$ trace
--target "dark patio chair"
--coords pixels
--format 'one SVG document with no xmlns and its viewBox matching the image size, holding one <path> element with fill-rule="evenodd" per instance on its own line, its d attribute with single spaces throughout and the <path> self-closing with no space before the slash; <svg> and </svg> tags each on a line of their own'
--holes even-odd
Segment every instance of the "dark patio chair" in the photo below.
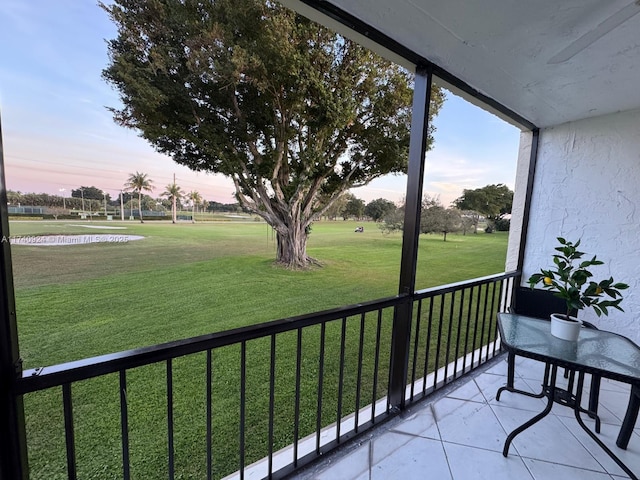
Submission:
<svg viewBox="0 0 640 480">
<path fill-rule="evenodd" d="M 566 305 L 563 299 L 554 296 L 552 292 L 546 290 L 536 289 L 532 289 L 528 287 L 516 287 L 514 294 L 514 300 L 510 312 L 551 321 L 549 316 L 553 313 L 561 313 L 566 311 Z M 599 393 L 601 380 L 600 376 L 592 376 L 591 381 L 588 410 L 595 415 L 597 413 Z M 507 386 L 513 388 L 514 384 L 515 370 L 515 354 L 508 353 L 508 363 Z M 573 389 L 574 372 L 569 369 L 565 369 L 565 378 L 569 378 L 569 391 Z M 598 329 L 593 324 L 583 321 L 583 327 L 587 328 Z"/>
</svg>

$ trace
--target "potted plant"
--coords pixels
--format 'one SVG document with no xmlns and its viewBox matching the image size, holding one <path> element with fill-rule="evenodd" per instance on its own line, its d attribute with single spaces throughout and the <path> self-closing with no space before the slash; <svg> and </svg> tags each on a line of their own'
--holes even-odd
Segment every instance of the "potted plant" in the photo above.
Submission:
<svg viewBox="0 0 640 480">
<path fill-rule="evenodd" d="M 555 296 L 564 300 L 566 304 L 566 312 L 560 312 L 551 316 L 551 333 L 555 336 L 567 340 L 577 340 L 581 325 L 578 319 L 570 316 L 571 311 L 578 311 L 589 307 L 593 308 L 598 316 L 608 315 L 608 308 L 614 308 L 623 312 L 620 304 L 623 299 L 620 291 L 629 288 L 626 283 L 615 283 L 612 277 L 597 282 L 592 280 L 593 275 L 587 268 L 605 263 L 594 257 L 590 260 L 581 260 L 585 253 L 577 250 L 580 244 L 580 240 L 574 243 L 558 237 L 559 246 L 554 249 L 558 252 L 552 256 L 555 267 L 547 270 L 541 269 L 539 273 L 531 275 L 528 282 L 532 289 L 540 282 L 545 289 L 555 292 Z"/>
</svg>

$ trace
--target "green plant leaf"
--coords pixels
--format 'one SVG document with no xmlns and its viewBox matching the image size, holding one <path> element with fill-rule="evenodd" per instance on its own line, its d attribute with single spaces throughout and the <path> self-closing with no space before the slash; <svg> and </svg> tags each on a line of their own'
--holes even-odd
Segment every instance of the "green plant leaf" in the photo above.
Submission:
<svg viewBox="0 0 640 480">
<path fill-rule="evenodd" d="M 576 267 L 574 262 L 587 254 L 577 250 L 581 240 L 576 241 L 575 244 L 561 237 L 557 237 L 560 246 L 554 248 L 558 253 L 551 257 L 556 268 L 548 269 L 541 269 L 540 272 L 531 276 L 529 282 L 532 288 L 538 283 L 543 282 L 543 288 L 553 292 L 555 296 L 564 300 L 567 306 L 567 310 L 578 310 L 588 307 L 592 307 L 598 316 L 608 315 L 608 308 L 615 308 L 622 311 L 619 305 L 623 298 L 619 290 L 627 289 L 628 285 L 624 283 L 615 283 L 612 277 L 597 282 L 592 280 L 593 274 L 587 267 L 605 264 L 594 255 L 590 260 L 581 261 Z M 544 281 L 548 276 L 551 280 L 548 285 Z M 605 294 L 609 300 L 604 300 Z"/>
</svg>

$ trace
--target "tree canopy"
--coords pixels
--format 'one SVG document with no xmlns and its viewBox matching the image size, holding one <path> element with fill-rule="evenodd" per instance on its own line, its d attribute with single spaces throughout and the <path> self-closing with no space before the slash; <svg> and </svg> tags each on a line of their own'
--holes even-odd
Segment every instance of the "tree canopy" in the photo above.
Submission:
<svg viewBox="0 0 640 480">
<path fill-rule="evenodd" d="M 445 208 L 441 203 L 438 197 L 433 197 L 427 194 L 423 198 L 421 205 L 420 222 L 420 233 L 442 233 L 444 242 L 447 240 L 447 234 L 461 230 L 463 226 L 462 214 L 457 208 Z M 404 205 L 400 207 L 390 211 L 383 217 L 382 222 L 379 226 L 383 233 L 390 233 L 404 230 Z"/>
<path fill-rule="evenodd" d="M 492 184 L 481 188 L 463 190 L 463 195 L 453 202 L 457 208 L 464 211 L 463 218 L 474 226 L 474 232 L 476 234 L 481 215 L 490 221 L 486 231 L 490 233 L 494 230 L 495 221 L 512 212 L 513 193 L 505 184 Z"/>
<path fill-rule="evenodd" d="M 233 179 L 239 204 L 264 218 L 277 231 L 277 261 L 291 267 L 304 267 L 312 261 L 306 254 L 307 227 L 347 189 L 363 185 L 385 174 L 406 172 L 412 95 L 412 74 L 360 46 L 271 1 L 249 0 L 214 0 L 207 2 L 176 0 L 115 0 L 113 4 L 102 5 L 118 28 L 118 37 L 108 42 L 110 61 L 102 76 L 119 91 L 123 107 L 111 109 L 118 124 L 135 129 L 159 151 L 194 170 L 221 173 Z M 436 86 L 432 92 L 430 116 L 436 115 L 445 97 Z M 426 143 L 431 147 L 433 126 Z"/>
<path fill-rule="evenodd" d="M 401 206 L 395 210 L 387 213 L 382 220 L 383 221 L 377 225 L 383 233 L 386 234 L 403 231 L 404 225 L 404 221 L 405 207 Z"/>
<path fill-rule="evenodd" d="M 460 230 L 462 225 L 461 213 L 458 209 L 450 208 L 445 208 L 441 203 L 437 197 L 432 197 L 425 195 L 422 205 L 420 224 L 420 233 L 443 233 L 443 241 L 446 241 L 448 233 L 456 232 Z"/>
<path fill-rule="evenodd" d="M 89 187 L 85 186 L 82 186 L 77 189 L 71 189 L 71 198 L 82 198 L 86 199 L 103 200 L 106 195 L 107 202 L 111 201 L 110 195 L 106 193 L 94 186 Z"/>
<path fill-rule="evenodd" d="M 356 197 L 352 194 L 346 194 L 347 201 L 342 212 L 343 217 L 346 221 L 349 217 L 353 217 L 358 220 L 364 216 L 365 204 L 364 200 L 360 199 Z"/>
<path fill-rule="evenodd" d="M 392 202 L 386 199 L 382 198 L 377 199 L 373 200 L 366 205 L 364 210 L 364 214 L 372 219 L 377 222 L 382 220 L 385 216 L 392 212 L 396 210 L 396 205 Z"/>
<path fill-rule="evenodd" d="M 491 220 L 495 220 L 506 214 L 511 213 L 513 198 L 513 193 L 505 184 L 493 184 L 480 188 L 463 190 L 463 195 L 454 201 L 455 206 L 462 210 L 470 210 L 475 211 L 485 216 Z"/>
</svg>

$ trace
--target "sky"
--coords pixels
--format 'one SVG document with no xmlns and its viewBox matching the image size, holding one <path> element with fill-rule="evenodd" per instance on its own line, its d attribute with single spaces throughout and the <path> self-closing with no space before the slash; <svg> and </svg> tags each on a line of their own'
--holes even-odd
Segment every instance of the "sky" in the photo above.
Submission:
<svg viewBox="0 0 640 480">
<path fill-rule="evenodd" d="M 130 174 L 137 171 L 149 174 L 155 188 L 151 195 L 159 197 L 174 177 L 184 191 L 198 190 L 205 199 L 225 203 L 234 203 L 232 182 L 224 176 L 192 171 L 173 162 L 170 157 L 158 153 L 134 131 L 116 125 L 107 107 L 120 108 L 118 93 L 100 77 L 108 62 L 106 40 L 116 37 L 116 29 L 94 0 L 0 0 L 0 111 L 7 189 L 70 196 L 71 190 L 83 186 L 95 186 L 116 197 Z M 520 131 L 513 126 L 449 93 L 436 121 L 435 146 L 427 155 L 424 191 L 447 205 L 462 194 L 462 190 L 482 187 L 489 184 L 504 183 L 513 190 Z M 351 192 L 367 202 L 377 198 L 400 202 L 405 196 L 406 176 L 389 175 Z"/>
</svg>

